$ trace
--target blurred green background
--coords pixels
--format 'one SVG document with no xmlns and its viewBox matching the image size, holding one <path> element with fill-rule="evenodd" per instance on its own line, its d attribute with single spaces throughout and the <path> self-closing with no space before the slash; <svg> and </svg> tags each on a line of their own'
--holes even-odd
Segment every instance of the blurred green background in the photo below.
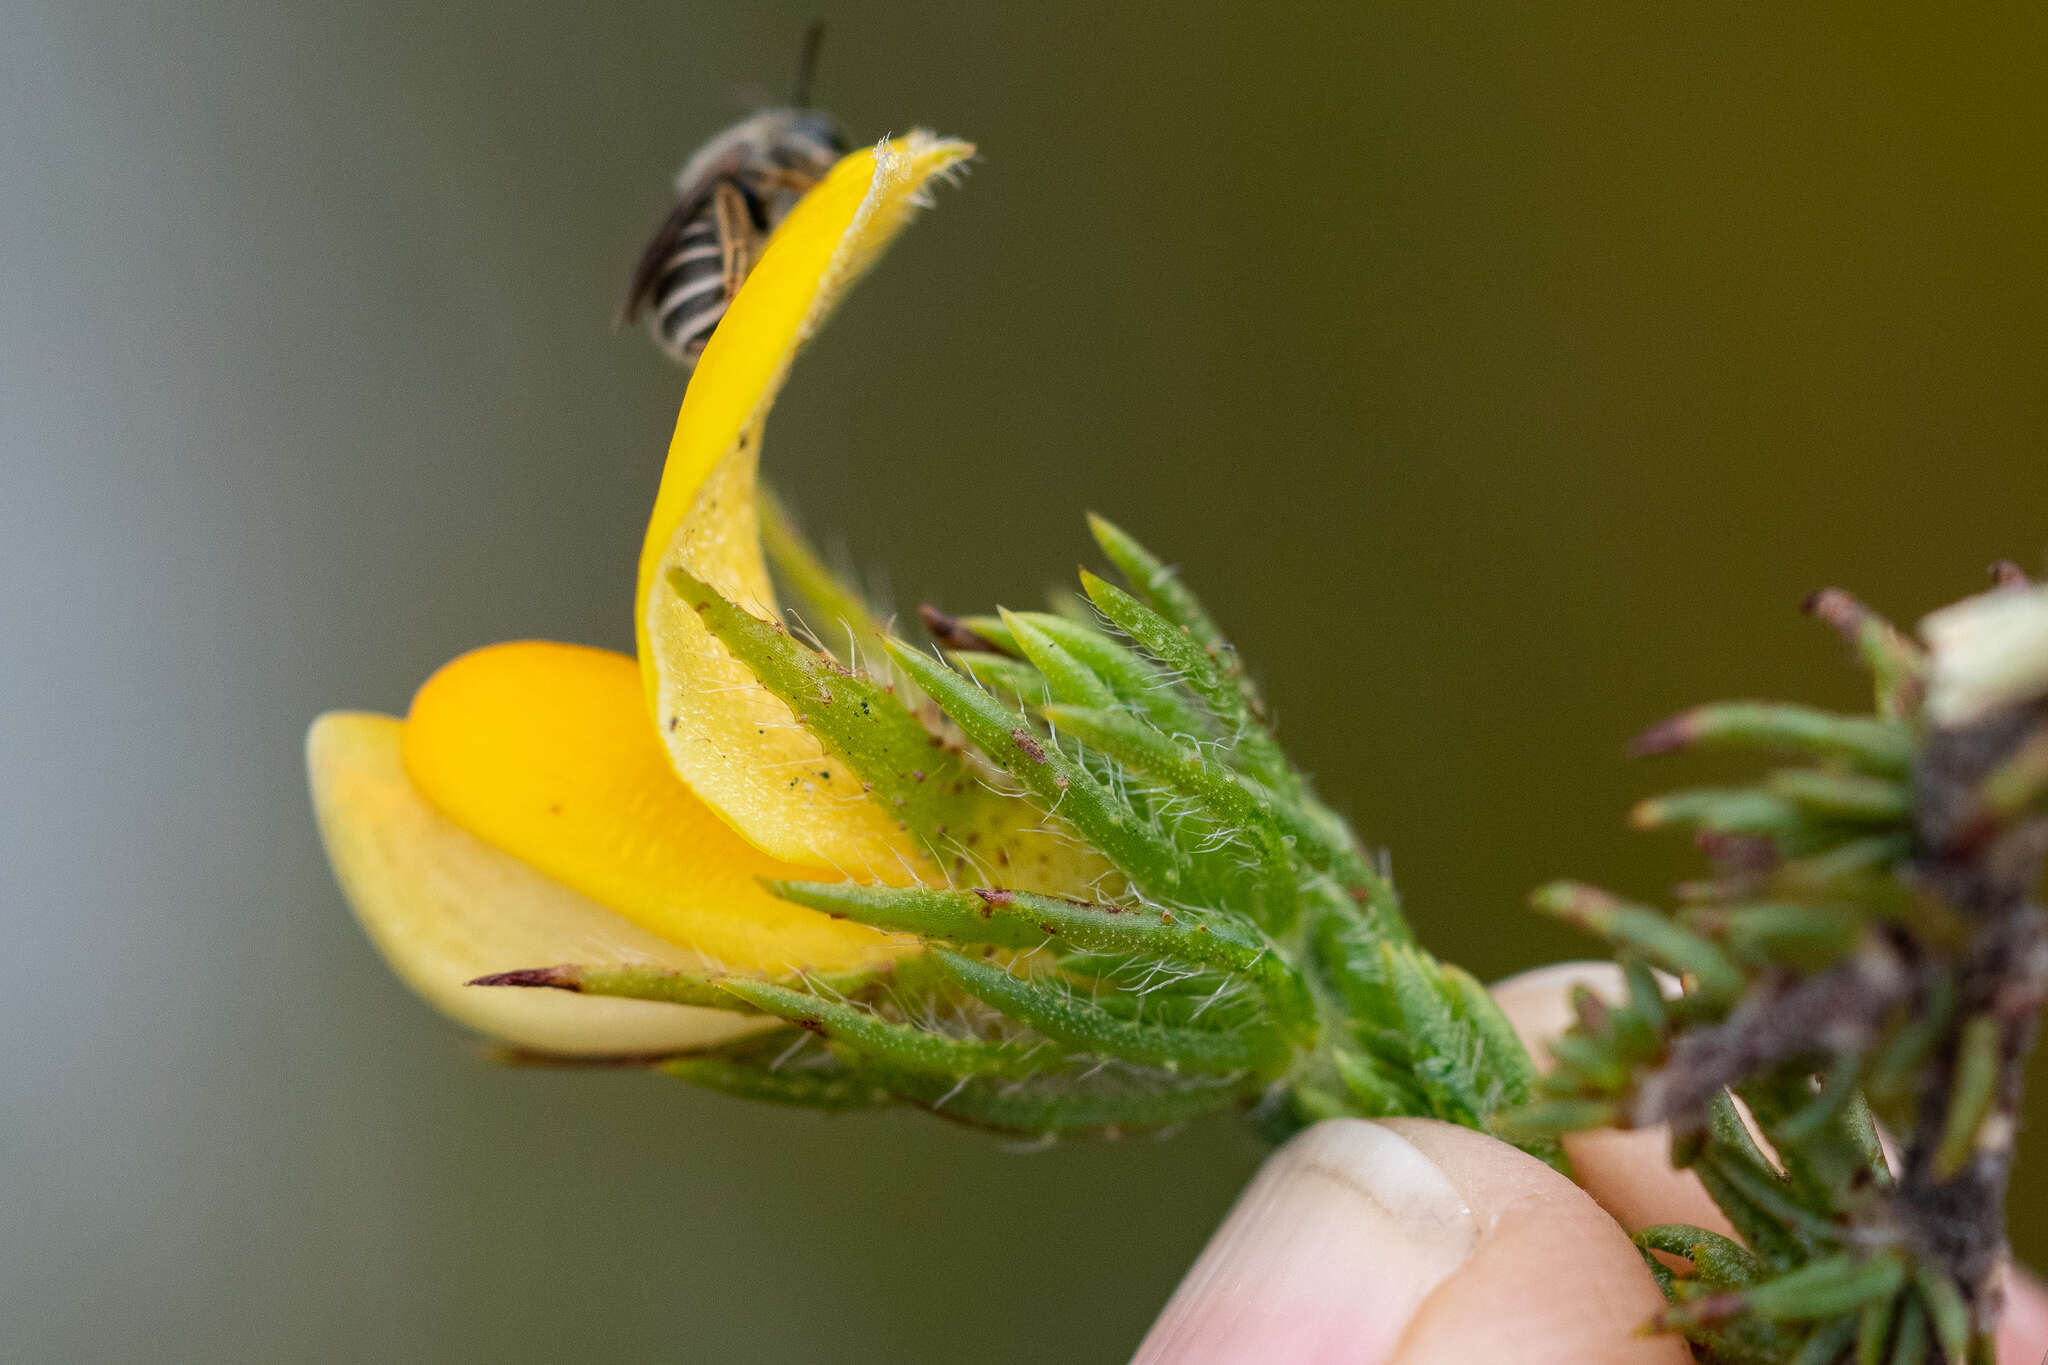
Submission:
<svg viewBox="0 0 2048 1365">
<path fill-rule="evenodd" d="M 1860 682 L 1798 600 L 1836 581 L 1905 619 L 1978 586 L 1993 555 L 2038 564 L 2048 543 L 2047 24 L 2037 7 L 1335 5 L 1318 7 L 885 4 L 21 4 L 0 13 L 0 903 L 11 963 L 0 996 L 0 1358 L 41 1361 L 684 1359 L 980 1362 L 1121 1360 L 1258 1157 L 1230 1122 L 1155 1141 L 1022 1152 L 911 1114 L 827 1119 L 754 1108 L 643 1077 L 498 1070 L 400 989 L 350 922 L 319 853 L 301 785 L 301 731 L 322 707 L 400 708 L 433 666 L 471 645 L 533 634 L 629 647 L 631 566 L 681 384 L 644 341 L 606 327 L 626 269 L 687 150 L 788 80 L 804 20 L 830 20 L 819 94 L 860 138 L 922 122 L 978 139 L 985 155 L 813 348 L 775 417 L 768 466 L 813 527 L 910 603 L 1033 605 L 1088 552 L 1079 513 L 1097 507 L 1181 560 L 1267 681 L 1290 747 L 1393 860 L 1426 939 L 1486 976 L 1586 950 L 1520 908 L 1529 886 L 1569 872 L 1649 895 L 1691 866 L 1684 848 L 1622 830 L 1633 797 L 1706 769 L 1625 762 L 1633 730 L 1694 699 L 1764 693 L 1853 705 Z M 2015 1238 L 2048 1260 L 2048 1149 L 2036 1131 L 2020 1167 Z"/>
</svg>

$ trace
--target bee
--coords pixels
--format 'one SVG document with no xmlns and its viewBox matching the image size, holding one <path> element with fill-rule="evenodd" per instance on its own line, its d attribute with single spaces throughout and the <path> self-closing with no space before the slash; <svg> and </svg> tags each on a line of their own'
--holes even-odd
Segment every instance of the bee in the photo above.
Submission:
<svg viewBox="0 0 2048 1365">
<path fill-rule="evenodd" d="M 848 150 L 844 137 L 832 116 L 807 106 L 823 26 L 815 23 L 806 32 L 795 93 L 788 107 L 766 109 L 715 136 L 690 157 L 675 179 L 675 202 L 641 255 L 630 282 L 620 318 L 622 324 L 644 323 L 656 344 L 686 369 L 692 368 L 757 257 L 768 234 Z"/>
</svg>

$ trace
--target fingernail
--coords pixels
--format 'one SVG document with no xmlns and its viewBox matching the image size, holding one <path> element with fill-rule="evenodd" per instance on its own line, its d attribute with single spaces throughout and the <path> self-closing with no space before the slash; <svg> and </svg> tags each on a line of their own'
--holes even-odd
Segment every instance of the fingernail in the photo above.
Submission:
<svg viewBox="0 0 2048 1365">
<path fill-rule="evenodd" d="M 1364 1120 L 1338 1118 L 1306 1130 L 1268 1160 L 1183 1281 L 1135 1356 L 1134 1365 L 1222 1365 L 1340 1360 L 1368 1365 L 1388 1357 L 1417 1306 L 1469 1256 L 1479 1236 L 1475 1217 L 1445 1173 L 1413 1145 L 1389 1129 Z"/>
</svg>

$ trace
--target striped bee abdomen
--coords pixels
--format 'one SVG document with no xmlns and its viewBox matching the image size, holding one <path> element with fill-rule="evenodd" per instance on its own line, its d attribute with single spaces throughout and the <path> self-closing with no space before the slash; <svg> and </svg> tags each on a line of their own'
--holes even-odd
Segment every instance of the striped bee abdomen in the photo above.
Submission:
<svg viewBox="0 0 2048 1365">
<path fill-rule="evenodd" d="M 655 341 L 680 363 L 694 364 L 745 276 L 758 231 L 743 194 L 731 183 L 720 183 L 698 210 L 681 223 L 666 254 L 655 263 L 641 299 Z"/>
</svg>

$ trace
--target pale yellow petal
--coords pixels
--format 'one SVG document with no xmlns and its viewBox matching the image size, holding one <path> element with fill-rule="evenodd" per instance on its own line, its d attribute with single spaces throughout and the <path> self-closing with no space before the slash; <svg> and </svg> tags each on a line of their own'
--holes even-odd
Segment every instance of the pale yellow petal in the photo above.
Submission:
<svg viewBox="0 0 2048 1365">
<path fill-rule="evenodd" d="M 659 937 L 732 971 L 754 974 L 851 970 L 883 964 L 909 942 L 778 900 L 762 888 L 762 878 L 833 880 L 830 869 L 783 862 L 765 855 L 724 824 L 675 777 L 647 720 L 636 663 L 625 655 L 573 645 L 524 641 L 482 648 L 446 664 L 418 692 L 402 731 L 405 769 L 419 795 L 465 830 Z M 546 962 L 571 960 L 557 951 Z"/>
<path fill-rule="evenodd" d="M 860 783 L 711 634 L 664 580 L 678 566 L 760 616 L 778 615 L 760 547 L 755 480 L 763 422 L 794 356 L 846 288 L 910 219 L 931 179 L 971 153 L 969 145 L 916 133 L 849 156 L 799 203 L 773 237 L 705 349 L 683 402 L 640 561 L 636 621 L 646 700 L 675 772 L 711 807 L 756 846 L 781 859 L 825 863 L 859 879 L 905 882 L 931 875 L 908 835 L 864 794 Z"/>
<path fill-rule="evenodd" d="M 391 967 L 418 994 L 456 1021 L 506 1043 L 553 1053 L 579 1055 L 658 1053 L 708 1046 L 758 1029 L 760 1022 L 714 1010 L 575 995 L 548 990 L 467 987 L 463 983 L 481 974 L 568 962 L 645 963 L 703 971 L 704 959 L 643 929 L 456 826 L 415 792 L 402 767 L 399 720 L 385 715 L 336 712 L 317 718 L 307 736 L 307 759 L 315 810 L 332 865 L 356 916 Z"/>
</svg>

